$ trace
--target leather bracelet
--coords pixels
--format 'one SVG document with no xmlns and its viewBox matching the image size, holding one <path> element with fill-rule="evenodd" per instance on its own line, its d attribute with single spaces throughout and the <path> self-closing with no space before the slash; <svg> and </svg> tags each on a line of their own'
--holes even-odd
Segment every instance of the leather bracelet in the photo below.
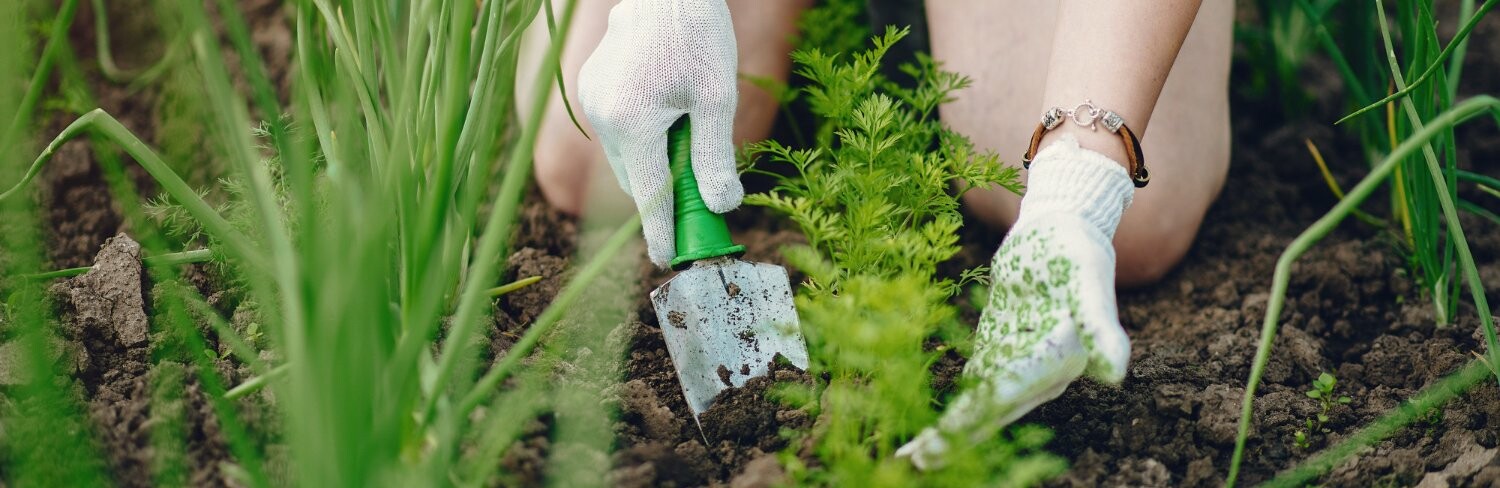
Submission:
<svg viewBox="0 0 1500 488">
<path fill-rule="evenodd" d="M 1143 188 L 1150 182 L 1150 175 L 1145 166 L 1139 139 L 1125 123 L 1123 117 L 1112 111 L 1100 109 L 1090 99 L 1070 110 L 1059 107 L 1053 107 L 1044 112 L 1038 125 L 1031 138 L 1029 146 L 1022 160 L 1023 167 L 1028 169 L 1037 151 L 1045 133 L 1057 127 L 1070 118 L 1077 125 L 1095 129 L 1097 124 L 1102 124 L 1107 131 L 1120 136 L 1126 152 L 1128 171 L 1136 188 Z"/>
</svg>

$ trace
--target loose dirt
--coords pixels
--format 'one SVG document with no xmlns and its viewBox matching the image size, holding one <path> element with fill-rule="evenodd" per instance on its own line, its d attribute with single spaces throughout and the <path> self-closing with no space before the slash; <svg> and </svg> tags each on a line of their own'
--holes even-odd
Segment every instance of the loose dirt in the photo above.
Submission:
<svg viewBox="0 0 1500 488">
<path fill-rule="evenodd" d="M 1291 119 L 1255 111 L 1255 100 L 1234 98 L 1234 158 L 1228 184 L 1208 215 L 1195 245 L 1180 267 L 1153 287 L 1120 293 L 1121 319 L 1133 339 L 1130 374 L 1120 388 L 1080 380 L 1063 395 L 1020 421 L 1051 426 L 1057 435 L 1049 448 L 1073 461 L 1071 471 L 1051 484 L 1058 486 L 1217 486 L 1223 483 L 1236 432 L 1241 401 L 1264 314 L 1274 263 L 1293 238 L 1336 203 L 1302 145 L 1306 138 L 1347 162 L 1334 164 L 1335 177 L 1348 189 L 1362 176 L 1356 141 L 1325 123 L 1341 114 L 1336 106 L 1315 107 L 1315 115 Z M 1454 371 L 1483 349 L 1473 308 L 1465 305 L 1455 325 L 1435 325 L 1430 301 L 1419 294 L 1392 237 L 1351 220 L 1296 264 L 1278 339 L 1257 398 L 1255 420 L 1242 479 L 1255 483 L 1342 439 L 1444 375 Z M 649 306 L 639 311 L 623 389 L 631 400 L 621 403 L 621 453 L 616 455 L 616 481 L 627 486 L 737 484 L 780 474 L 771 456 L 712 458 L 716 451 L 704 450 L 680 394 Z M 1470 485 L 1500 478 L 1500 447 L 1500 394 L 1486 382 L 1426 421 L 1406 429 L 1322 479 L 1329 486 L 1441 484 Z M 750 259 L 778 262 L 777 248 L 801 239 L 768 216 L 747 208 L 731 224 L 747 229 L 736 237 L 750 246 Z M 1471 246 L 1492 294 L 1500 290 L 1500 233 L 1492 223 L 1466 217 Z M 1310 432 L 1307 448 L 1294 446 L 1294 434 L 1321 410 L 1305 393 L 1322 371 L 1338 377 L 1338 392 L 1353 400 L 1332 409 L 1322 431 Z M 776 438 L 775 429 L 765 429 L 774 403 L 744 408 L 732 428 L 714 426 L 712 435 L 742 439 L 741 448 Z M 986 264 L 1004 232 L 975 223 L 963 230 L 965 249 L 950 269 Z M 1471 170 L 1486 174 L 1500 173 L 1500 145 L 1478 141 L 1464 151 Z M 934 388 L 949 393 L 964 361 L 951 352 L 934 364 Z M 1380 214 L 1387 197 L 1377 193 L 1365 210 Z M 1495 72 L 1500 66 L 1473 65 L 1467 73 Z M 971 320 L 978 311 L 961 299 Z M 1481 30 L 1500 30 L 1494 18 Z M 659 274 L 647 282 L 653 287 L 666 277 Z M 1477 52 L 1470 59 L 1500 59 Z"/>
<path fill-rule="evenodd" d="M 1183 264 L 1156 286 L 1120 293 L 1121 319 L 1134 343 L 1129 376 L 1119 388 L 1081 381 L 1021 421 L 1051 426 L 1057 436 L 1049 447 L 1073 462 L 1058 486 L 1216 486 L 1223 482 L 1275 260 L 1293 238 L 1335 203 L 1302 145 L 1311 138 L 1331 160 L 1335 177 L 1348 189 L 1365 171 L 1353 141 L 1328 125 L 1343 108 L 1314 105 L 1311 114 L 1290 118 L 1266 111 L 1262 102 L 1234 96 L 1234 156 L 1229 181 Z M 1429 300 L 1420 294 L 1391 237 L 1351 220 L 1296 264 L 1275 350 L 1258 394 L 1244 480 L 1259 482 L 1340 440 L 1470 359 L 1483 346 L 1473 308 L 1462 306 L 1453 325 L 1436 325 Z M 157 418 L 181 418 L 189 449 L 182 455 L 191 485 L 227 485 L 218 462 L 229 459 L 213 415 L 190 368 L 148 358 L 154 340 L 145 325 L 149 289 L 128 239 L 109 239 L 125 229 L 86 141 L 68 143 L 42 177 L 50 259 L 56 268 L 101 264 L 94 274 L 59 282 L 53 289 L 66 339 L 56 347 L 55 362 L 78 379 L 112 477 L 126 487 L 153 483 L 151 465 L 170 455 L 147 449 Z M 606 397 L 619 410 L 612 427 L 617 436 L 610 480 L 620 486 L 769 486 L 785 476 L 773 454 L 786 448 L 780 429 L 808 429 L 807 415 L 764 399 L 772 379 L 759 379 L 726 393 L 706 415 L 703 432 L 688 412 L 645 292 L 665 280 L 665 273 L 649 272 L 638 288 L 640 299 L 614 331 L 626 341 L 621 378 Z M 1489 486 L 1500 479 L 1500 391 L 1487 381 L 1432 416 L 1378 444 L 1319 481 L 1330 486 L 1445 484 Z M 505 277 L 543 276 L 543 281 L 497 300 L 490 351 L 495 357 L 507 351 L 561 289 L 578 250 L 578 222 L 540 203 L 533 191 L 523 212 Z M 131 92 L 95 74 L 91 15 L 85 6 L 71 35 L 98 102 L 149 143 L 157 136 L 156 87 Z M 552 418 L 536 418 L 501 462 L 517 484 L 534 485 L 544 479 Z M 776 250 L 801 238 L 763 213 L 750 208 L 731 219 L 752 260 L 783 263 Z M 1492 16 L 1474 33 L 1463 92 L 1493 91 L 1500 68 L 1500 17 Z M 274 84 L 286 86 L 288 33 L 272 1 L 246 1 L 258 47 L 271 58 Z M 1500 175 L 1500 146 L 1492 124 L 1460 129 L 1461 157 L 1472 171 Z M 1500 291 L 1500 232 L 1493 223 L 1468 218 L 1466 228 L 1492 298 Z M 1324 431 L 1310 432 L 1306 449 L 1292 440 L 1321 409 L 1305 392 L 1321 371 L 1337 375 L 1339 393 L 1353 400 L 1330 410 Z M 985 263 L 999 242 L 1001 232 L 973 223 L 963 231 L 965 250 L 951 269 Z M 149 35 L 133 35 L 128 19 L 115 36 L 117 63 L 155 60 Z M 950 393 L 963 359 L 952 352 L 934 365 L 936 391 Z M 56 134 L 72 117 L 54 115 L 41 125 L 43 134 Z M 269 440 L 275 420 L 263 414 L 248 421 Z M 1319 100 L 1340 100 L 1337 83 L 1320 83 Z M 804 373 L 782 369 L 771 376 L 780 381 L 810 381 Z M 127 172 L 148 194 L 153 185 L 127 160 Z M 1377 194 L 1365 208 L 1379 215 L 1388 197 Z M 244 368 L 221 362 L 220 371 L 239 380 Z M 8 373 L 0 343 L 0 384 Z"/>
</svg>

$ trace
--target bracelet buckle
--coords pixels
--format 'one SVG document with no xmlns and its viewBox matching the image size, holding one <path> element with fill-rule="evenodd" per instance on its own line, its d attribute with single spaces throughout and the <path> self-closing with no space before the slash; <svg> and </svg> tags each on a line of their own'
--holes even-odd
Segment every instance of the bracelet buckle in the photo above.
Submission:
<svg viewBox="0 0 1500 488">
<path fill-rule="evenodd" d="M 1023 166 L 1028 169 L 1043 136 L 1046 132 L 1055 129 L 1068 119 L 1075 124 L 1095 131 L 1101 123 L 1109 133 L 1120 135 L 1126 149 L 1128 169 L 1134 184 L 1137 188 L 1145 187 L 1150 181 L 1149 173 L 1144 164 L 1139 140 L 1132 130 L 1125 124 L 1123 117 L 1113 111 L 1102 109 L 1093 103 L 1091 99 L 1086 100 L 1071 109 L 1053 107 L 1043 112 L 1041 120 L 1033 134 L 1029 147 L 1022 159 Z"/>
</svg>

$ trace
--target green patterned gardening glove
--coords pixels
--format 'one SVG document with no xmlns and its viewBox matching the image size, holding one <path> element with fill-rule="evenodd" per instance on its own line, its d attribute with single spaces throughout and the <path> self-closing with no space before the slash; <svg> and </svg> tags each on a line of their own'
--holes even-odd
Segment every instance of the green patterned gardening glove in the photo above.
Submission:
<svg viewBox="0 0 1500 488">
<path fill-rule="evenodd" d="M 1115 254 L 1111 241 L 1124 209 L 1129 206 L 1135 188 L 1124 167 L 1104 155 L 1081 148 L 1071 136 L 1065 136 L 1040 152 L 1030 167 L 1027 194 L 1023 197 L 1018 219 L 993 258 L 989 300 L 979 324 L 976 348 L 963 373 L 973 385 L 952 401 L 936 427 L 927 428 L 897 452 L 923 470 L 940 467 L 951 436 L 982 434 L 1015 421 L 1038 405 L 1058 397 L 1071 382 L 1084 373 L 1108 384 L 1117 384 L 1124 378 L 1130 351 L 1129 340 L 1119 323 L 1114 290 Z"/>
</svg>

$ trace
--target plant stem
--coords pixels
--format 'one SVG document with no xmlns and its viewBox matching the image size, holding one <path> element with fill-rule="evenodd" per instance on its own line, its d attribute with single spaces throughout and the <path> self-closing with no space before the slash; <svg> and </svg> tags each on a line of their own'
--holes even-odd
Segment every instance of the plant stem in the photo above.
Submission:
<svg viewBox="0 0 1500 488">
<path fill-rule="evenodd" d="M 96 133 L 119 145 L 139 163 L 162 187 L 165 192 L 181 204 L 186 211 L 199 221 L 205 230 L 225 242 L 238 259 L 253 267 L 265 265 L 266 257 L 241 233 L 235 229 L 185 182 L 179 177 L 144 143 L 110 115 L 101 109 L 95 109 L 80 117 L 60 132 L 35 160 L 23 178 L 11 188 L 0 195 L 0 201 L 16 195 L 35 178 L 42 168 L 64 143 L 86 132 Z"/>
<path fill-rule="evenodd" d="M 267 373 L 253 377 L 225 392 L 222 398 L 229 400 L 237 399 L 262 388 L 268 384 L 273 380 L 283 377 L 290 371 L 290 364 L 282 364 L 272 369 Z"/>
<path fill-rule="evenodd" d="M 212 251 L 205 249 L 188 251 L 144 257 L 142 263 L 149 265 L 177 265 L 206 262 L 212 259 Z M 93 266 L 62 269 L 28 275 L 24 278 L 36 280 L 45 280 L 82 275 L 93 269 Z"/>
<path fill-rule="evenodd" d="M 519 290 L 536 283 L 544 278 L 540 276 L 534 276 L 521 279 L 508 284 L 493 288 L 485 292 L 492 298 L 504 295 Z"/>
<path fill-rule="evenodd" d="M 1500 188 L 1500 179 L 1459 169 L 1456 173 L 1458 180 L 1470 182 L 1480 185 L 1482 189 L 1496 190 Z"/>
<path fill-rule="evenodd" d="M 1367 112 L 1381 105 L 1388 103 L 1408 94 L 1413 90 L 1430 79 L 1432 75 L 1443 67 L 1443 62 L 1459 47 L 1465 45 L 1465 41 L 1470 33 L 1489 10 L 1495 6 L 1500 0 L 1487 0 L 1468 20 L 1455 36 L 1424 71 L 1406 87 L 1395 92 L 1380 100 L 1374 102 L 1336 121 L 1335 126 Z M 1376 12 L 1383 15 L 1383 9 L 1377 7 Z"/>
<path fill-rule="evenodd" d="M 1309 139 L 1305 139 L 1304 141 L 1319 170 L 1330 190 L 1337 198 L 1343 199 L 1345 194 L 1331 173 L 1321 153 L 1315 144 Z M 1378 227 L 1385 227 L 1388 225 L 1384 221 L 1358 209 L 1354 209 L 1353 215 L 1363 221 L 1370 225 Z"/>
<path fill-rule="evenodd" d="M 166 50 L 161 59 L 145 69 L 130 71 L 120 69 L 115 63 L 112 55 L 108 21 L 108 13 L 103 0 L 92 0 L 95 17 L 96 56 L 102 73 L 106 79 L 118 83 L 130 83 L 133 88 L 148 84 L 163 74 L 179 54 L 179 43 L 175 40 L 169 40 Z"/>
<path fill-rule="evenodd" d="M 1500 226 L 1500 216 L 1493 212 L 1485 208 L 1466 200 L 1459 200 L 1457 203 L 1459 209 L 1466 211 L 1490 221 Z M 1500 194 L 1495 195 L 1500 197 Z"/>
<path fill-rule="evenodd" d="M 13 117 L 10 125 L 0 139 L 0 150 L 9 152 L 13 150 L 16 139 L 20 135 L 24 120 L 32 114 L 46 85 L 60 51 L 66 45 L 68 30 L 74 20 L 79 0 L 65 0 L 61 6 L 58 14 L 53 20 L 47 43 L 43 50 L 41 58 L 28 85 L 27 89 Z M 4 200 L 4 195 L 0 195 L 0 200 Z"/>
<path fill-rule="evenodd" d="M 1478 96 L 1454 106 L 1436 117 L 1425 127 L 1401 143 L 1363 179 L 1331 210 L 1298 236 L 1280 257 L 1276 265 L 1271 292 L 1256 354 L 1244 396 L 1235 447 L 1226 484 L 1232 487 L 1237 479 L 1250 427 L 1255 393 L 1265 369 L 1279 325 L 1279 317 L 1283 308 L 1293 263 L 1329 233 L 1391 175 L 1400 162 L 1438 135 L 1446 128 L 1455 126 L 1477 115 L 1487 112 L 1500 112 L 1500 100 L 1489 96 Z M 1489 330 L 1493 329 L 1492 319 L 1484 306 L 1481 292 L 1476 301 L 1481 302 L 1481 319 Z M 1475 278 L 1471 284 L 1479 285 Z M 1491 354 L 1496 350 L 1492 344 Z"/>
</svg>

